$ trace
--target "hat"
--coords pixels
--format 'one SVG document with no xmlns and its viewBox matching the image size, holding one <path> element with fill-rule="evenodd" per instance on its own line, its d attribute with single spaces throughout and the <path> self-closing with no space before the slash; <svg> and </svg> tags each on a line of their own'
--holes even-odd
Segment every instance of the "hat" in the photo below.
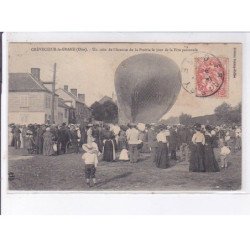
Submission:
<svg viewBox="0 0 250 250">
<path fill-rule="evenodd" d="M 201 130 L 201 124 L 197 123 L 194 125 L 194 128 L 199 131 Z"/>
</svg>

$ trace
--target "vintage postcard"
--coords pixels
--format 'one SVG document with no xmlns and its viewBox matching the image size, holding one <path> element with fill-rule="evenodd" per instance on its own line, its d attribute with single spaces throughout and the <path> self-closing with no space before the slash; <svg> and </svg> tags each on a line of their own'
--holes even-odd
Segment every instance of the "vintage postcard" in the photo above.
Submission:
<svg viewBox="0 0 250 250">
<path fill-rule="evenodd" d="M 77 42 L 73 43 L 57 42 L 44 43 L 36 42 L 10 42 L 8 48 L 8 191 L 147 191 L 151 192 L 164 191 L 230 191 L 241 190 L 242 183 L 241 152 L 242 127 L 241 122 L 242 81 L 242 43 L 143 43 L 135 42 L 95 43 Z"/>
</svg>

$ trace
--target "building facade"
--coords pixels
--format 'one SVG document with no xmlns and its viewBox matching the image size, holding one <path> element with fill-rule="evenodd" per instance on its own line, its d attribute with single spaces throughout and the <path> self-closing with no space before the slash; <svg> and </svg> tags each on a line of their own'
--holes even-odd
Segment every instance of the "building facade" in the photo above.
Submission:
<svg viewBox="0 0 250 250">
<path fill-rule="evenodd" d="M 76 123 L 80 124 L 89 122 L 91 120 L 92 114 L 91 110 L 85 103 L 85 95 L 83 94 L 77 94 L 77 89 L 71 89 L 69 92 L 68 85 L 64 85 L 64 88 L 60 88 L 56 90 L 56 94 L 61 98 L 64 100 L 65 104 L 69 106 L 71 108 L 70 112 L 69 123 Z"/>
<path fill-rule="evenodd" d="M 71 108 L 66 104 L 65 103 L 63 99 L 59 98 L 58 101 L 58 123 L 60 124 L 64 123 L 67 124 L 69 123 L 70 113 Z"/>
<path fill-rule="evenodd" d="M 9 98 L 8 96 L 9 103 L 9 110 L 8 115 L 9 123 L 24 124 L 37 123 L 41 124 L 46 123 L 52 123 L 52 92 L 46 88 L 40 80 L 38 75 L 34 74 L 30 73 L 9 73 Z M 54 97 L 55 102 L 54 105 L 54 122 L 57 123 L 58 121 L 58 95 L 55 94 Z"/>
</svg>

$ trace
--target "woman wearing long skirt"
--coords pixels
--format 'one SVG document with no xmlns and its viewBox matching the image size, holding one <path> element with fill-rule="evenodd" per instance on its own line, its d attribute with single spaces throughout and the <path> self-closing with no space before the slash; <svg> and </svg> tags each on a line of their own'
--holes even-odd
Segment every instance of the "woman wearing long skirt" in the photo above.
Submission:
<svg viewBox="0 0 250 250">
<path fill-rule="evenodd" d="M 155 162 L 156 163 L 156 167 L 164 169 L 169 167 L 170 166 L 169 161 L 168 150 L 167 139 L 167 135 L 165 130 L 163 126 L 160 126 L 160 131 L 157 135 L 156 137 L 157 141 L 157 146 Z"/>
<path fill-rule="evenodd" d="M 29 126 L 26 133 L 26 140 L 27 144 L 26 145 L 28 153 L 29 154 L 33 154 L 34 152 L 35 145 L 33 133 L 31 127 Z"/>
<path fill-rule="evenodd" d="M 118 142 L 118 150 L 120 150 L 120 151 L 127 148 L 126 132 L 126 128 L 125 126 L 121 126 L 121 129 L 119 133 Z"/>
<path fill-rule="evenodd" d="M 204 154 L 204 158 L 205 172 L 218 172 L 220 171 L 218 163 L 215 157 L 214 150 L 213 152 L 213 147 L 214 141 L 213 143 L 214 138 L 211 134 L 212 129 L 210 126 L 206 126 L 205 139 Z"/>
<path fill-rule="evenodd" d="M 103 141 L 104 146 L 103 147 L 103 161 L 105 161 L 110 162 L 115 160 L 115 151 L 114 138 L 114 134 L 109 130 L 109 126 L 106 126 L 104 130 L 102 135 L 104 140 Z"/>
<path fill-rule="evenodd" d="M 27 149 L 27 137 L 26 136 L 27 132 L 27 128 L 25 124 L 22 129 L 21 137 L 23 142 L 23 148 L 26 149 Z"/>
<path fill-rule="evenodd" d="M 46 130 L 44 134 L 43 135 L 43 155 L 48 156 L 50 156 L 54 154 L 53 145 L 53 135 L 50 131 L 50 128 L 46 128 Z"/>
<path fill-rule="evenodd" d="M 191 152 L 190 159 L 189 171 L 192 172 L 205 172 L 204 155 L 204 151 L 205 139 L 204 135 L 201 131 L 201 126 L 200 124 L 196 124 L 195 127 L 195 132 L 192 138 L 192 143 L 190 147 Z"/>
</svg>

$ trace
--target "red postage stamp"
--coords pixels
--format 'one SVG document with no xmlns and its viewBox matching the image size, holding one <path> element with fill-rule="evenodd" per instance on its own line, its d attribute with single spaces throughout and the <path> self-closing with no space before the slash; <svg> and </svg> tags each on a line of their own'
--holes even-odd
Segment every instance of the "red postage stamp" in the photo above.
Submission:
<svg viewBox="0 0 250 250">
<path fill-rule="evenodd" d="M 195 58 L 195 66 L 196 88 L 196 96 L 199 97 L 205 97 L 215 95 L 218 97 L 222 97 L 226 96 L 227 88 L 225 82 L 226 80 L 227 82 L 227 67 L 225 68 L 227 64 L 226 58 L 219 58 L 212 56 L 210 57 L 201 57 Z"/>
</svg>

